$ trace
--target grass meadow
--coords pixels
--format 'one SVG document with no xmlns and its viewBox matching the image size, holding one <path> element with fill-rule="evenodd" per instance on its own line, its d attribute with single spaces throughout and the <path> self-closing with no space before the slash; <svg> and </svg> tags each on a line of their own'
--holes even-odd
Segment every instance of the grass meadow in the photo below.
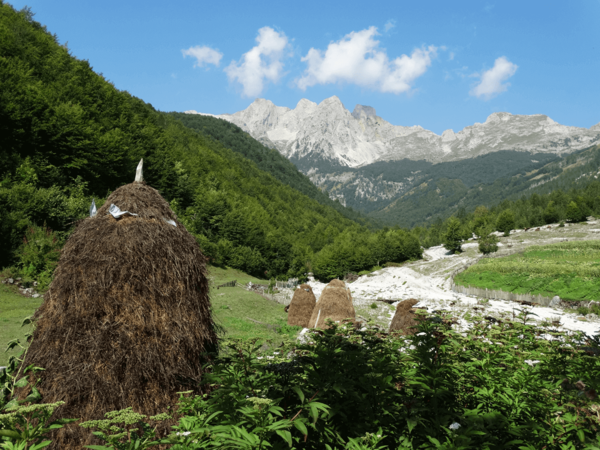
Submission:
<svg viewBox="0 0 600 450">
<path fill-rule="evenodd" d="M 24 318 L 32 315 L 42 302 L 41 298 L 36 299 L 24 297 L 17 292 L 16 288 L 4 285 L 0 285 L 0 366 L 6 366 L 10 357 L 18 355 L 22 350 L 19 346 L 7 352 L 4 351 L 8 342 L 14 339 L 19 339 L 24 343 L 26 333 L 31 332 L 31 326 L 20 327 Z"/>
<path fill-rule="evenodd" d="M 524 252 L 501 258 L 484 258 L 455 277 L 455 282 L 460 285 L 519 293 L 549 296 L 559 295 L 563 300 L 600 300 L 600 241 L 575 241 L 529 247 Z"/>
</svg>

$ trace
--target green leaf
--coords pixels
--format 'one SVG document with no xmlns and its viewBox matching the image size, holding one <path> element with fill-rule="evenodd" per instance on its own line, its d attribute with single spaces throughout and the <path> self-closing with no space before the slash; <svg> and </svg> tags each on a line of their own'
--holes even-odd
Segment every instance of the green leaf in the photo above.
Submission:
<svg viewBox="0 0 600 450">
<path fill-rule="evenodd" d="M 29 316 L 24 319 L 21 325 L 21 327 L 31 324 L 33 321 L 33 316 Z"/>
<path fill-rule="evenodd" d="M 17 399 L 13 399 L 6 404 L 3 409 L 6 410 L 11 407 L 20 405 Z"/>
<path fill-rule="evenodd" d="M 288 444 L 291 449 L 292 446 L 292 437 L 290 432 L 286 430 L 277 430 L 276 433 L 284 439 Z"/>
<path fill-rule="evenodd" d="M 18 345 L 19 345 L 20 341 L 19 339 L 15 339 L 11 341 L 7 344 L 5 351 L 6 352 L 7 352 L 11 350 Z"/>
<path fill-rule="evenodd" d="M 15 383 L 15 387 L 22 388 L 26 387 L 28 383 L 28 381 L 27 377 L 23 377 Z"/>
<path fill-rule="evenodd" d="M 113 447 L 109 447 L 98 445 L 89 445 L 84 447 L 87 448 L 94 450 L 114 450 Z"/>
<path fill-rule="evenodd" d="M 17 432 L 10 430 L 0 430 L 0 436 L 3 436 L 15 439 L 20 439 L 21 437 L 21 435 Z"/>
<path fill-rule="evenodd" d="M 412 418 L 407 418 L 407 424 L 409 432 L 409 433 L 412 432 L 412 431 L 417 424 L 418 423 L 417 420 L 416 420 Z"/>
<path fill-rule="evenodd" d="M 25 399 L 25 401 L 30 402 L 36 402 L 42 399 L 42 397 L 38 390 L 34 387 L 32 387 L 32 393 L 28 395 Z"/>
<path fill-rule="evenodd" d="M 313 421 L 314 424 L 317 421 L 318 417 L 318 410 L 316 406 L 312 403 L 308 405 L 310 409 L 310 413 L 314 420 Z"/>
<path fill-rule="evenodd" d="M 52 443 L 51 439 L 46 441 L 44 441 L 31 447 L 29 447 L 29 450 L 37 450 L 46 447 Z"/>
<path fill-rule="evenodd" d="M 308 431 L 304 423 L 298 420 L 297 420 L 293 422 L 294 426 L 304 435 L 308 435 Z"/>
<path fill-rule="evenodd" d="M 296 392 L 299 397 L 301 402 L 304 402 L 305 397 L 301 389 L 297 386 L 293 386 L 292 389 Z"/>
</svg>

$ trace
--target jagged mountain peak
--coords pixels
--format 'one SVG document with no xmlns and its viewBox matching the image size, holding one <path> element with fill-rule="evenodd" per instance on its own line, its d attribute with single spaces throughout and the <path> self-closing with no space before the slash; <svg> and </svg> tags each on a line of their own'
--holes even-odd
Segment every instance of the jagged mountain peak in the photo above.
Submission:
<svg viewBox="0 0 600 450">
<path fill-rule="evenodd" d="M 337 108 L 341 108 L 345 110 L 345 108 L 342 102 L 336 95 L 333 96 L 323 100 L 322 102 L 318 104 L 319 108 L 327 107 L 332 108 L 330 107 Z"/>
<path fill-rule="evenodd" d="M 513 115 L 507 112 L 494 112 L 488 116 L 485 123 L 492 123 L 506 121 L 510 120 L 510 119 Z"/>
<path fill-rule="evenodd" d="M 229 115 L 217 116 L 236 124 L 266 145 L 277 148 L 283 155 L 296 161 L 303 161 L 299 166 L 311 168 L 311 161 L 326 161 L 343 166 L 355 167 L 379 161 L 410 159 L 433 162 L 452 161 L 473 157 L 502 150 L 511 150 L 563 154 L 590 146 L 600 141 L 600 123 L 588 129 L 561 125 L 544 115 L 516 115 L 506 112 L 495 112 L 489 115 L 484 123 L 476 123 L 456 132 L 448 130 L 438 135 L 417 125 L 408 127 L 393 125 L 376 115 L 376 110 L 371 106 L 357 105 L 351 114 L 336 95 L 322 101 L 318 104 L 306 99 L 300 100 L 294 109 L 277 106 L 267 99 L 257 99 L 245 110 Z"/>
<path fill-rule="evenodd" d="M 302 98 L 297 104 L 295 109 L 305 109 L 303 110 L 309 109 L 314 110 L 318 105 L 318 104 L 307 99 Z"/>
<path fill-rule="evenodd" d="M 375 108 L 374 108 L 370 106 L 361 105 L 357 104 L 354 110 L 351 115 L 357 119 L 359 119 L 364 116 L 365 117 L 377 117 Z"/>
</svg>

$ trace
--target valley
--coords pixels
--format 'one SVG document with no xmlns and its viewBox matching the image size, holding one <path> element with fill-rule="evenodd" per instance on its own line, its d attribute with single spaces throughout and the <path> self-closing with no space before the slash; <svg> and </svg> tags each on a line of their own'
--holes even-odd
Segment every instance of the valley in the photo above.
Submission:
<svg viewBox="0 0 600 450">
<path fill-rule="evenodd" d="M 377 116 L 373 107 L 358 105 L 351 114 L 336 96 L 317 104 L 304 99 L 293 109 L 278 107 L 268 100 L 256 99 L 245 111 L 215 116 L 188 111 L 185 121 L 189 126 L 209 118 L 219 119 L 235 124 L 266 147 L 276 149 L 310 179 L 312 183 L 331 198 L 384 224 L 397 224 L 407 227 L 429 222 L 437 217 L 446 218 L 462 207 L 473 209 L 480 204 L 490 204 L 508 198 L 531 193 L 533 189 L 557 178 L 556 167 L 563 171 L 574 167 L 566 161 L 572 155 L 588 152 L 575 160 L 590 159 L 590 152 L 599 148 L 595 144 L 600 141 L 600 123 L 587 129 L 560 125 L 544 115 L 523 116 L 506 113 L 492 113 L 484 123 L 477 123 L 458 132 L 447 130 L 439 136 L 418 126 L 394 126 Z M 547 171 L 554 171 L 554 177 L 542 178 Z"/>
</svg>

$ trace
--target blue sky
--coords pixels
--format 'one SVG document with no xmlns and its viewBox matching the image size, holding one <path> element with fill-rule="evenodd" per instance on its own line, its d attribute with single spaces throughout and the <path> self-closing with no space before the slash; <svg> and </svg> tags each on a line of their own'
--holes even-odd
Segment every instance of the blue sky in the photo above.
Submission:
<svg viewBox="0 0 600 450">
<path fill-rule="evenodd" d="M 550 1 L 350 1 L 162 1 L 7 0 L 16 10 L 29 5 L 38 20 L 79 58 L 87 60 L 120 90 L 125 90 L 164 111 L 183 111 L 191 109 L 212 114 L 232 113 L 246 108 L 257 97 L 269 99 L 278 105 L 293 108 L 302 97 L 318 102 L 336 94 L 350 111 L 357 104 L 373 106 L 381 117 L 395 125 L 420 125 L 439 134 L 449 127 L 457 131 L 476 122 L 483 122 L 490 113 L 503 110 L 515 114 L 545 114 L 562 124 L 589 128 L 600 120 L 600 0 Z"/>
</svg>

